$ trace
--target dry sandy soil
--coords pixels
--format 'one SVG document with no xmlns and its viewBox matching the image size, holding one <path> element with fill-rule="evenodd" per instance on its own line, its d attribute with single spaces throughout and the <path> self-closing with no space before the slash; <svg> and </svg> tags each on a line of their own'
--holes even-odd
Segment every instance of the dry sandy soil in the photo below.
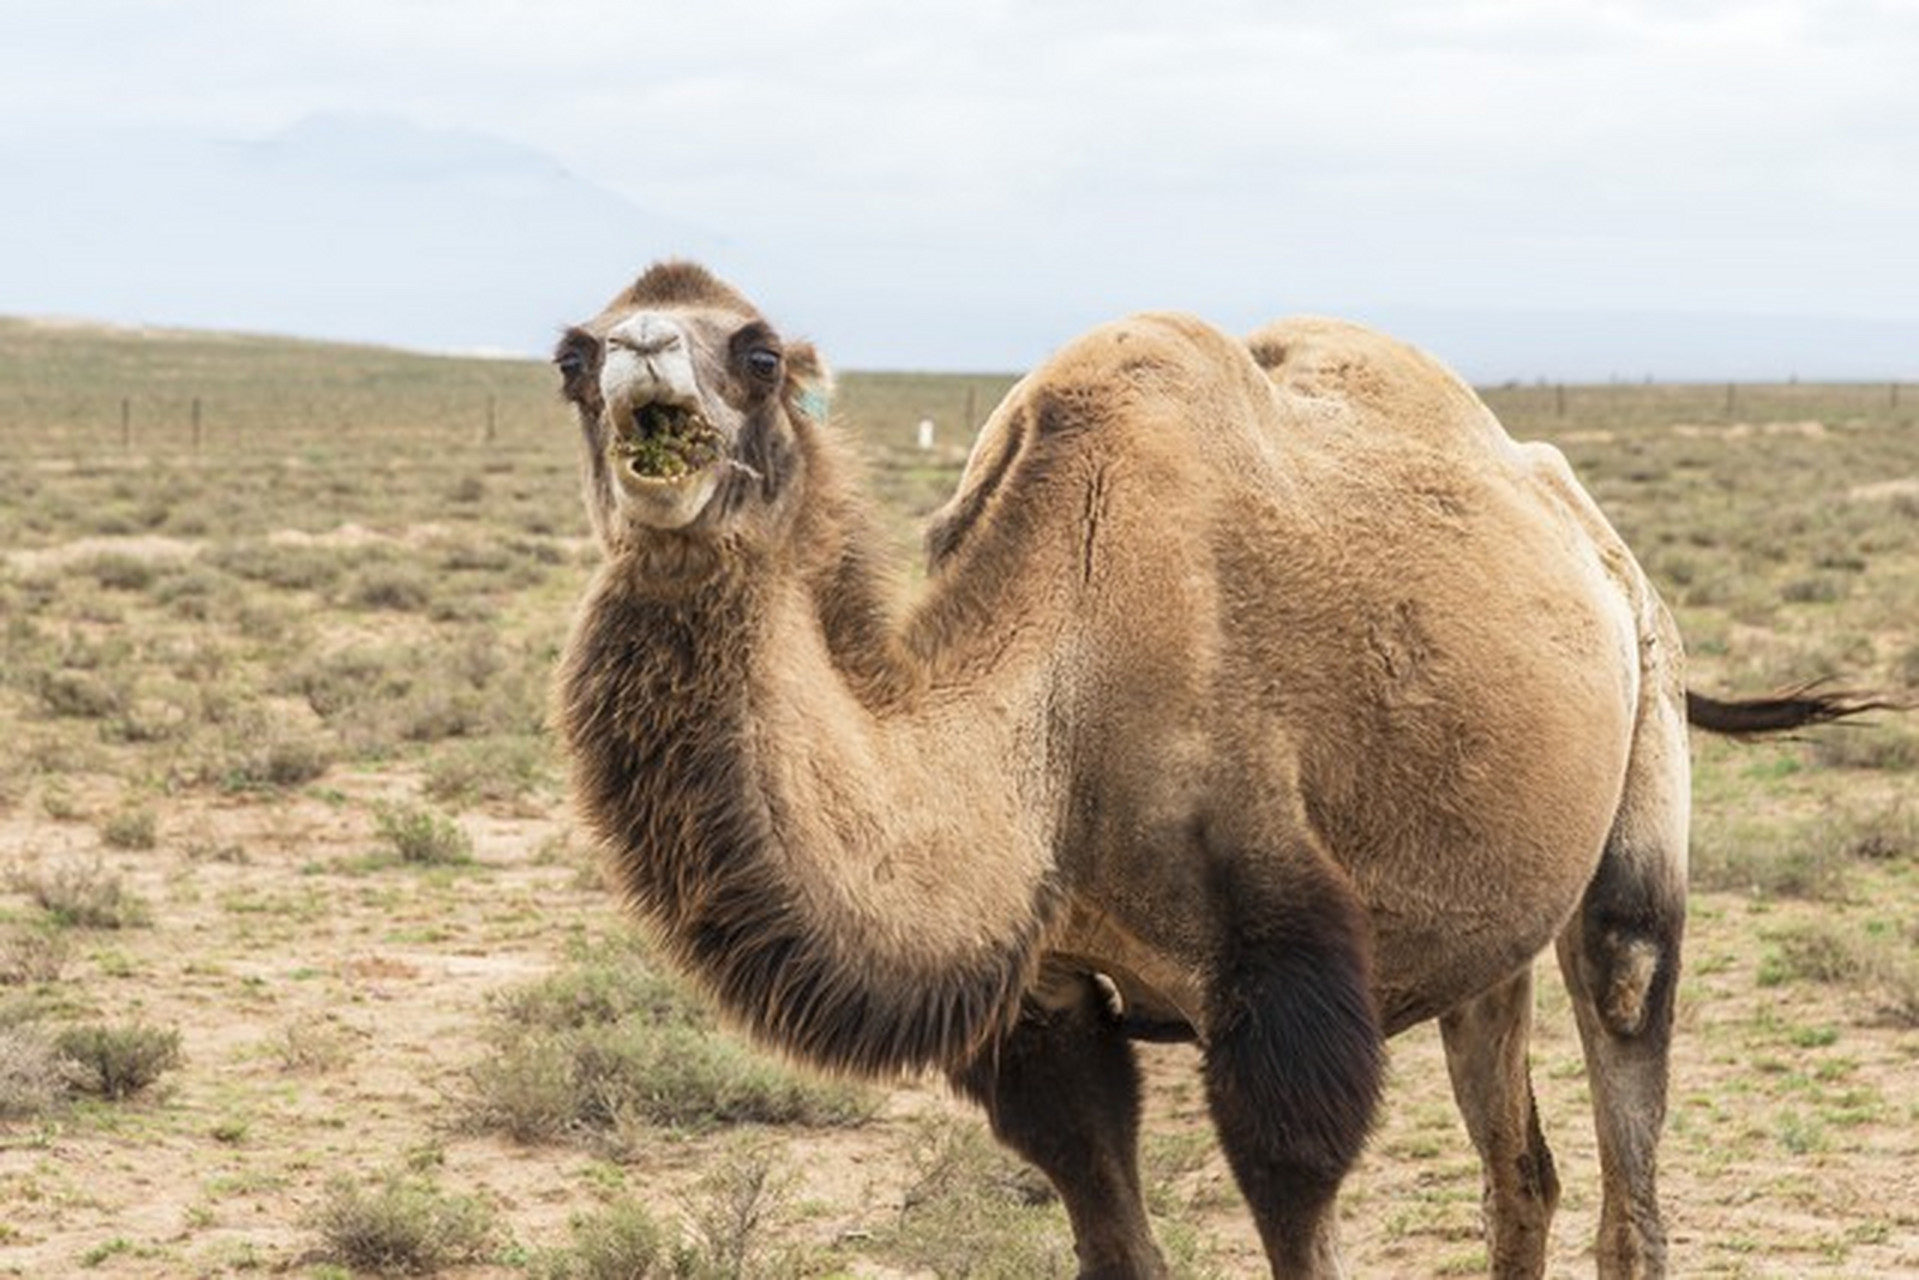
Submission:
<svg viewBox="0 0 1919 1280">
<path fill-rule="evenodd" d="M 454 1123 L 467 1067 L 484 1053 L 488 996 L 559 966 L 570 942 L 615 928 L 612 904 L 564 847 L 558 804 L 466 817 L 478 865 L 455 875 L 350 869 L 371 843 L 367 801 L 409 793 L 412 777 L 336 770 L 316 793 L 267 801 L 186 801 L 166 808 L 156 851 L 104 851 L 92 826 L 16 813 L 0 824 L 0 848 L 47 862 L 100 859 L 155 907 L 150 927 L 84 935 L 67 977 L 102 1014 L 180 1028 L 187 1058 L 156 1097 L 7 1129 L 0 1155 L 0 1268 L 22 1275 L 195 1275 L 309 1270 L 316 1241 L 308 1220 L 335 1174 L 371 1173 L 424 1153 L 445 1185 L 484 1195 L 523 1245 L 561 1241 L 569 1215 L 613 1182 L 674 1212 L 677 1197 L 735 1134 L 692 1138 L 663 1133 L 639 1160 L 618 1168 L 574 1147 L 526 1147 L 462 1133 Z M 1817 987 L 1764 988 L 1755 981 L 1772 912 L 1728 896 L 1698 902 L 1665 1180 L 1677 1274 L 1901 1276 L 1919 1273 L 1919 1116 L 1915 1116 L 1915 1033 L 1879 1024 L 1870 1001 Z M 1359 1275 L 1471 1274 L 1478 1269 L 1476 1168 L 1449 1103 L 1436 1036 L 1424 1027 L 1396 1042 L 1388 1114 L 1344 1202 L 1348 1258 Z M 786 1238 L 841 1247 L 857 1267 L 858 1241 L 896 1217 L 927 1112 L 962 1112 L 936 1084 L 897 1087 L 872 1122 L 852 1130 L 755 1132 L 796 1176 Z M 1589 1274 L 1597 1179 L 1576 1046 L 1554 976 L 1543 971 L 1536 1077 L 1567 1195 L 1555 1232 L 1553 1275 Z M 1258 1273 L 1253 1237 L 1217 1157 L 1192 1136 L 1168 1182 L 1218 1275 Z M 1152 1051 L 1151 1144 L 1205 1131 L 1188 1051 Z M 318 1066 L 303 1061 L 302 1044 L 331 1046 Z M 515 1275 L 500 1265 L 458 1269 L 460 1275 Z"/>
</svg>

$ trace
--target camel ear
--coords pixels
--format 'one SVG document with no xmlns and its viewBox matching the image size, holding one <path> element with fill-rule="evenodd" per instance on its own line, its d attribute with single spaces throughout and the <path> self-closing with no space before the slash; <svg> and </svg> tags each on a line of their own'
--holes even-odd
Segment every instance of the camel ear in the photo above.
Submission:
<svg viewBox="0 0 1919 1280">
<path fill-rule="evenodd" d="M 824 422 L 828 415 L 834 390 L 834 381 L 831 371 L 811 343 L 797 342 L 787 346 L 785 352 L 787 375 L 787 398 L 790 407 L 816 422 Z"/>
</svg>

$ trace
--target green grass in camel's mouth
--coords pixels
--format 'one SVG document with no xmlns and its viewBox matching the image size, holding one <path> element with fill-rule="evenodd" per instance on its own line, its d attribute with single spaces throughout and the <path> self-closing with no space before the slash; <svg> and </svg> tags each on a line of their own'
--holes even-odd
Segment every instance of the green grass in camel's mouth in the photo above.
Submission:
<svg viewBox="0 0 1919 1280">
<path fill-rule="evenodd" d="M 720 459 L 722 436 L 696 408 L 655 402 L 643 405 L 633 411 L 628 431 L 617 436 L 612 449 L 636 475 L 659 479 L 679 479 L 704 469 Z"/>
</svg>

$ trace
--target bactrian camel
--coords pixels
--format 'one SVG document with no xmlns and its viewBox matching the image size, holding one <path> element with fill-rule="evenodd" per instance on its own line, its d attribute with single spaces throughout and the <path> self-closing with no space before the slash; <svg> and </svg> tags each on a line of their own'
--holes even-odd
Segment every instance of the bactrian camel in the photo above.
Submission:
<svg viewBox="0 0 1919 1280">
<path fill-rule="evenodd" d="M 1240 342 L 1184 315 L 1136 315 L 1074 341 L 1014 389 L 985 424 L 956 493 L 931 526 L 927 585 L 900 609 L 837 439 L 816 406 L 820 361 L 699 266 L 660 264 L 560 341 L 556 361 L 583 431 L 586 505 L 605 552 L 562 662 L 557 713 L 583 821 L 609 851 L 619 885 L 671 951 L 750 1031 L 801 1060 L 867 1076 L 935 1067 L 986 1109 L 996 1134 L 1052 1178 L 1070 1215 L 1082 1276 L 1163 1275 L 1139 1188 L 1137 1038 L 1195 1040 L 1218 1135 L 1277 1276 L 1336 1275 L 1335 1197 L 1375 1114 L 1386 1037 L 1438 1017 L 1457 1101 L 1483 1161 L 1491 1262 L 1499 1276 L 1539 1275 L 1558 1186 L 1534 1110 L 1526 1060 L 1533 958 L 1555 942 L 1587 1057 L 1604 1183 L 1598 1255 L 1602 1275 L 1659 1274 L 1666 1252 L 1654 1183 L 1685 908 L 1689 705 L 1675 625 L 1632 556 L 1550 446 L 1515 443 L 1467 387 L 1423 354 L 1365 329 L 1320 320 L 1280 322 Z M 1738 703 L 1691 698 L 1693 722 L 1739 733 L 1847 715 L 1857 703 L 1809 695 Z"/>
</svg>

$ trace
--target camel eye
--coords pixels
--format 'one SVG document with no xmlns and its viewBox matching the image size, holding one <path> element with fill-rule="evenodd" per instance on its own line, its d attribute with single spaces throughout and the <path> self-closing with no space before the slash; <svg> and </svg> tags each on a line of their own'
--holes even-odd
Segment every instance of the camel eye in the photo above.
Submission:
<svg viewBox="0 0 1919 1280">
<path fill-rule="evenodd" d="M 748 351 L 745 358 L 748 371 L 758 379 L 770 381 L 777 377 L 781 369 L 782 359 L 778 351 L 765 347 L 755 347 Z"/>
<path fill-rule="evenodd" d="M 598 358 L 598 345 L 591 336 L 578 329 L 568 333 L 553 357 L 553 362 L 565 385 L 571 386 L 579 379 L 592 373 Z"/>
</svg>

